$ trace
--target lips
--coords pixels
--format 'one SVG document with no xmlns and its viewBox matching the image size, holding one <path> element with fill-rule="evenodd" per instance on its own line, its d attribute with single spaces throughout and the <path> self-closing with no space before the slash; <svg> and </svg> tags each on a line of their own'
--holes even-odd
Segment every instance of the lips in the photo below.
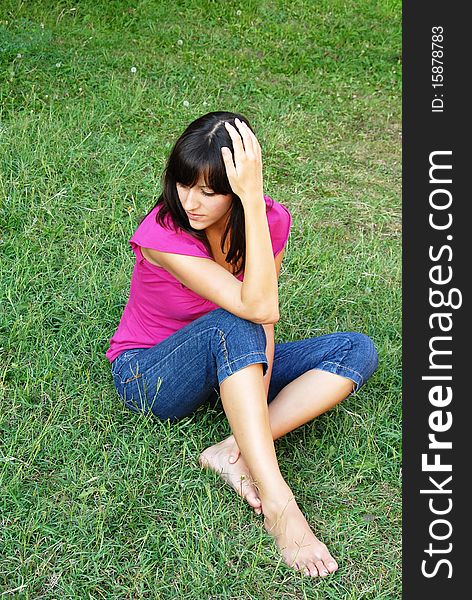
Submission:
<svg viewBox="0 0 472 600">
<path fill-rule="evenodd" d="M 203 217 L 204 215 L 193 213 L 187 212 L 188 215 L 194 217 Z"/>
</svg>

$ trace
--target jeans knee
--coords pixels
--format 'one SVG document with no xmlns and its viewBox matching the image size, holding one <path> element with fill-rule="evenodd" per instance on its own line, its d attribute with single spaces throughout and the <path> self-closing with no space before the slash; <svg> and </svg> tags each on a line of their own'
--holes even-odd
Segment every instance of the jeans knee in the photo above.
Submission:
<svg viewBox="0 0 472 600">
<path fill-rule="evenodd" d="M 241 369 L 255 363 L 262 363 L 264 376 L 269 366 L 265 352 L 266 346 L 266 338 L 263 326 L 241 318 L 223 309 L 215 309 L 211 318 L 211 328 L 215 334 L 211 336 L 212 351 L 216 364 L 218 381 L 219 385 L 229 376 Z"/>
<path fill-rule="evenodd" d="M 374 373 L 378 366 L 378 354 L 374 343 L 370 337 L 362 333 L 351 333 L 351 341 L 353 345 L 353 348 L 357 355 L 359 360 L 363 362 L 365 373 L 365 380 Z"/>
<path fill-rule="evenodd" d="M 211 336 L 213 353 L 218 366 L 218 379 L 221 380 L 221 373 L 236 370 L 236 364 L 245 363 L 266 361 L 265 351 L 266 347 L 266 338 L 263 326 L 241 318 L 223 309 L 216 309 L 212 318 L 212 325 L 215 335 Z"/>
<path fill-rule="evenodd" d="M 224 309 L 220 308 L 211 312 L 215 313 L 214 318 L 215 326 L 224 333 L 225 337 L 234 337 L 242 341 L 245 340 L 252 340 L 264 345 L 265 349 L 266 339 L 264 329 L 262 325 L 242 318 Z"/>
</svg>

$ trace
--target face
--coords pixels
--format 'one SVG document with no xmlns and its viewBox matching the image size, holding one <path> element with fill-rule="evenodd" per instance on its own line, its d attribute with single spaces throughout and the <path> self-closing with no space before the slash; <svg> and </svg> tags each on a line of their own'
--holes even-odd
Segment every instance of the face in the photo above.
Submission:
<svg viewBox="0 0 472 600">
<path fill-rule="evenodd" d="M 223 230 L 230 212 L 232 202 L 232 198 L 231 194 L 225 195 L 219 194 L 215 194 L 212 189 L 206 186 L 203 178 L 201 175 L 199 181 L 192 187 L 186 187 L 179 183 L 176 184 L 177 192 L 181 203 L 188 216 L 191 227 L 198 230 L 205 230 L 210 228 L 216 231 Z"/>
</svg>

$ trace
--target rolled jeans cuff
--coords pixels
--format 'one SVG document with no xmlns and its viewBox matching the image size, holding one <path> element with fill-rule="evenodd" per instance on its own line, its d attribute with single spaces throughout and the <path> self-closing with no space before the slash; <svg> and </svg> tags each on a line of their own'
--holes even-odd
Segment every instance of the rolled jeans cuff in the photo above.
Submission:
<svg viewBox="0 0 472 600">
<path fill-rule="evenodd" d="M 351 368 L 335 362 L 329 361 L 323 361 L 315 368 L 325 371 L 342 376 L 348 378 L 354 382 L 355 386 L 354 391 L 358 391 L 359 388 L 363 385 L 364 381 L 363 376 L 358 372 Z"/>
<path fill-rule="evenodd" d="M 228 377 L 243 368 L 253 364 L 262 363 L 263 367 L 263 377 L 266 373 L 268 368 L 268 363 L 266 355 L 264 352 L 254 351 L 230 361 L 226 360 L 219 365 L 217 370 L 217 374 L 219 385 Z"/>
</svg>

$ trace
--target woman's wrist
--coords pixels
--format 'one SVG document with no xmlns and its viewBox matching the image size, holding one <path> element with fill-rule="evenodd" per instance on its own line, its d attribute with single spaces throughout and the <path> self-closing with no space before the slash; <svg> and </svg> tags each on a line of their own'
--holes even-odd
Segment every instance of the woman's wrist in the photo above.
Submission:
<svg viewBox="0 0 472 600">
<path fill-rule="evenodd" d="M 252 194 L 245 194 L 244 196 L 240 196 L 241 202 L 245 211 L 250 210 L 253 208 L 258 209 L 265 207 L 265 203 L 264 196 L 263 192 L 255 192 Z"/>
</svg>

